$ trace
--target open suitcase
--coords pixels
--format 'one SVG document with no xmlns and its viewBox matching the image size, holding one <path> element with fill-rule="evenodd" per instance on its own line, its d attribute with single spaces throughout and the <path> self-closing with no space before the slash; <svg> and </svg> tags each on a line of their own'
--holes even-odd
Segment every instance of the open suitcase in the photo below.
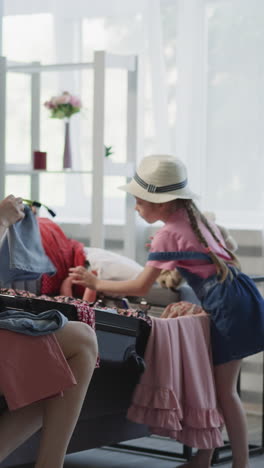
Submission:
<svg viewBox="0 0 264 468">
<path fill-rule="evenodd" d="M 144 369 L 144 362 L 143 357 L 150 329 L 149 325 L 145 321 L 108 312 L 99 308 L 94 308 L 95 315 L 96 333 L 98 341 L 100 359 L 103 366 L 107 363 L 114 365 L 121 366 L 128 361 L 132 363 L 134 358 L 134 368 L 138 367 L 141 373 Z M 49 310 L 54 309 L 58 310 L 70 320 L 78 320 L 76 308 L 73 304 L 61 302 L 55 302 L 51 300 L 43 300 L 32 297 L 15 296 L 0 294 L 0 310 L 11 309 L 26 311 L 36 314 Z"/>
</svg>

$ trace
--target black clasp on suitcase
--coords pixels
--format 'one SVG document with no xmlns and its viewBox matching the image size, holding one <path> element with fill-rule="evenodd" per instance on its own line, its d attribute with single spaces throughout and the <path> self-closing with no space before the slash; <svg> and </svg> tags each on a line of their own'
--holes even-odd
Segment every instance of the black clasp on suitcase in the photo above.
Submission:
<svg viewBox="0 0 264 468">
<path fill-rule="evenodd" d="M 137 353 L 134 345 L 130 345 L 126 350 L 124 354 L 124 365 L 129 367 L 131 370 L 135 370 L 137 372 L 142 373 L 145 371 L 146 365 L 144 359 Z"/>
</svg>

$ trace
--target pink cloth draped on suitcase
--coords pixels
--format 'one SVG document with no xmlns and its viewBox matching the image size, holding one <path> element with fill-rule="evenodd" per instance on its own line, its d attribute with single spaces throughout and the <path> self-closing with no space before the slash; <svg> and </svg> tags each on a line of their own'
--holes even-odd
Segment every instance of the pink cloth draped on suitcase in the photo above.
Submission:
<svg viewBox="0 0 264 468">
<path fill-rule="evenodd" d="M 218 447 L 223 445 L 221 430 L 223 420 L 217 407 L 210 346 L 210 318 L 205 314 L 167 319 L 152 318 L 152 327 L 145 355 L 146 369 L 133 395 L 132 403 L 126 416 L 132 421 L 148 425 L 152 434 L 157 434 L 175 439 L 191 447 L 206 449 Z"/>
</svg>

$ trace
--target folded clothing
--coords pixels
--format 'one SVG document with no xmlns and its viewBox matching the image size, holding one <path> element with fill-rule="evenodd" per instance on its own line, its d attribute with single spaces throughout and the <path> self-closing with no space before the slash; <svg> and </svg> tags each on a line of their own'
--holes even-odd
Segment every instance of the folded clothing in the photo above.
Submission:
<svg viewBox="0 0 264 468">
<path fill-rule="evenodd" d="M 4 329 L 28 335 L 36 336 L 49 334 L 54 332 L 60 329 L 66 324 L 68 320 L 62 313 L 57 310 L 49 310 L 36 314 L 29 312 L 25 311 L 8 309 L 4 311 L 0 312 L 0 329 Z"/>
<path fill-rule="evenodd" d="M 205 311 L 203 310 L 201 306 L 185 301 L 180 301 L 178 302 L 172 303 L 167 306 L 162 313 L 160 317 L 163 318 L 174 318 L 186 315 L 195 315 L 200 314 L 207 315 Z"/>
</svg>

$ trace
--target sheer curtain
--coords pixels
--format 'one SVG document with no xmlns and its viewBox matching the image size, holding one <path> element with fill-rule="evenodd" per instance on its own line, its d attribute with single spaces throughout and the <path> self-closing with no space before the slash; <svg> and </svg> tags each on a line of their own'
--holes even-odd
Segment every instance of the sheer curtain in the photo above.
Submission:
<svg viewBox="0 0 264 468">
<path fill-rule="evenodd" d="M 177 21 L 178 26 L 176 60 L 176 64 L 178 72 L 178 77 L 176 85 L 176 105 L 175 140 L 176 154 L 185 161 L 188 167 L 189 177 L 190 183 L 196 193 L 200 195 L 202 200 L 205 194 L 206 181 L 205 172 L 205 143 L 206 95 L 206 67 L 207 45 L 207 31 L 205 23 L 205 14 L 204 12 L 205 4 L 204 0 L 178 0 Z"/>
<path fill-rule="evenodd" d="M 219 218 L 230 225 L 245 227 L 260 227 L 263 222 L 264 207 L 263 188 L 264 159 L 263 154 L 264 147 L 263 118 L 264 86 L 263 87 L 264 67 L 263 47 L 264 43 L 264 3 L 257 0 L 226 0 L 219 2 L 207 2 L 206 15 L 208 27 L 208 52 L 207 121 L 207 167 L 206 176 L 207 184 L 206 189 L 208 209 L 213 209 L 218 212 Z"/>
<path fill-rule="evenodd" d="M 140 130 L 138 159 L 149 152 L 170 152 L 168 122 L 168 108 L 165 67 L 164 63 L 160 5 L 158 1 L 143 0 L 136 2 L 106 1 L 92 2 L 73 2 L 66 1 L 48 2 L 35 2 L 32 15 L 28 15 L 32 2 L 24 2 L 24 10 L 19 2 L 4 2 L 4 41 L 3 52 L 9 59 L 29 61 L 39 59 L 43 63 L 87 61 L 92 59 L 94 50 L 103 49 L 111 53 L 132 54 L 139 56 L 140 64 L 140 81 L 141 85 L 139 107 Z M 64 89 L 83 94 L 84 108 L 81 116 L 74 117 L 74 169 L 87 169 L 91 168 L 91 123 L 93 75 L 88 72 L 79 73 L 78 76 L 64 72 L 57 74 L 42 73 L 42 91 L 43 101 Z M 58 203 L 57 211 L 62 218 L 71 218 L 76 221 L 89 221 L 91 200 L 91 181 L 88 176 L 74 176 L 74 182 L 69 175 L 45 175 L 42 192 L 47 204 Z M 111 84 L 106 91 L 108 101 L 106 113 L 106 145 L 113 146 L 113 161 L 124 161 L 126 127 L 124 129 L 124 104 L 127 96 L 124 87 L 125 78 L 120 71 L 108 72 L 107 81 Z M 62 142 L 62 126 L 60 121 L 50 121 L 45 114 L 45 109 L 42 109 L 41 126 L 41 149 L 48 152 L 48 169 L 59 169 L 60 153 Z M 123 194 L 112 188 L 124 182 L 122 179 L 105 179 L 106 206 L 106 221 L 120 223 L 125 219 Z M 9 158 L 18 163 L 29 158 L 27 130 L 21 139 L 25 149 L 18 154 L 10 148 L 7 152 Z M 38 37 L 35 29 L 39 30 L 39 40 L 45 42 L 49 53 L 42 54 L 37 58 L 35 49 L 31 47 L 32 35 Z M 20 53 L 16 59 L 10 39 L 12 26 L 21 31 Z M 21 103 L 26 94 L 29 99 L 29 91 L 21 81 L 17 87 Z M 48 34 L 45 36 L 45 26 L 41 29 L 40 19 L 47 17 L 50 21 Z M 13 124 L 14 120 L 10 111 L 9 119 L 10 135 L 14 133 Z M 16 127 L 20 128 L 19 121 L 25 112 L 18 112 Z M 11 190 L 14 179 L 10 177 L 8 186 Z M 47 185 L 54 187 L 52 191 L 45 190 Z M 11 102 L 10 107 L 14 109 L 15 104 Z"/>
<path fill-rule="evenodd" d="M 112 53 L 137 54 L 140 61 L 140 127 L 138 159 L 147 154 L 157 152 L 178 154 L 187 164 L 193 189 L 200 194 L 202 208 L 215 212 L 219 221 L 231 227 L 255 227 L 263 224 L 263 123 L 264 21 L 264 3 L 258 0 L 113 0 L 81 1 L 55 0 L 0 0 L 0 13 L 2 2 L 4 16 L 3 27 L 3 54 L 12 59 L 39 60 L 43 63 L 91 60 L 93 49 L 104 49 Z M 75 167 L 88 168 L 91 164 L 91 102 L 92 76 L 83 72 L 74 76 L 59 74 L 55 77 L 43 77 L 43 100 L 66 85 L 76 93 L 81 91 L 86 107 L 82 116 L 74 121 L 75 143 Z M 110 75 L 111 90 L 108 94 L 108 112 L 105 141 L 114 146 L 113 161 L 124 160 L 124 129 L 122 116 L 125 93 L 121 72 Z M 73 194 L 67 187 L 67 181 L 63 180 L 55 190 L 61 217 L 81 218 L 80 199 L 89 205 L 91 194 L 88 180 L 80 179 Z M 55 122 L 48 122 L 43 109 L 42 124 L 42 141 L 50 134 L 50 167 L 56 167 L 57 154 L 54 149 L 60 146 L 60 131 Z M 8 137 L 9 157 L 14 158 L 11 139 L 17 131 L 17 139 L 25 149 L 15 157 L 24 159 L 27 152 L 27 135 L 21 129 L 18 115 L 14 124 L 14 111 L 9 117 L 10 132 Z M 111 197 L 122 204 L 121 194 L 112 191 L 113 183 L 119 184 L 119 180 L 111 181 L 106 181 L 106 192 L 110 202 L 107 218 L 115 222 L 124 220 L 124 211 L 116 209 Z M 23 99 L 27 92 L 27 83 L 14 83 L 9 95 L 17 96 L 9 106 L 25 106 Z M 115 104 L 116 89 L 121 91 Z"/>
</svg>

